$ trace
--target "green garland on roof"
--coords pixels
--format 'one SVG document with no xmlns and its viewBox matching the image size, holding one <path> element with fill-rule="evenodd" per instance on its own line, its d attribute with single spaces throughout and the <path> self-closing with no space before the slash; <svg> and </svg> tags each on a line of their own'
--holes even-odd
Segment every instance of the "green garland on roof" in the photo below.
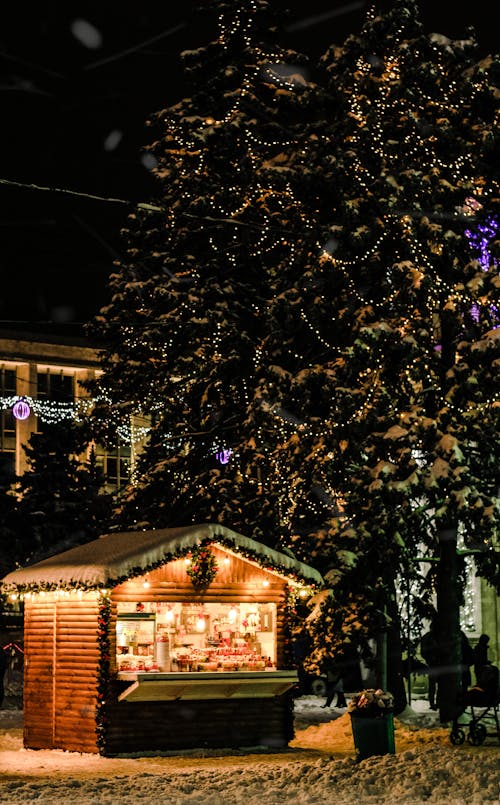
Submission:
<svg viewBox="0 0 500 805">
<path fill-rule="evenodd" d="M 144 567 L 138 567 L 131 568 L 127 575 L 123 575 L 114 579 L 110 579 L 104 584 L 83 584 L 77 581 L 71 582 L 64 581 L 32 583 L 4 586 L 4 591 L 8 593 L 13 592 L 20 594 L 43 592 L 53 592 L 59 590 L 68 591 L 78 589 L 87 591 L 100 590 L 105 586 L 111 589 L 135 577 L 143 575 L 174 560 L 193 554 L 211 545 L 218 544 L 228 549 L 234 554 L 255 562 L 265 570 L 274 571 L 285 577 L 304 584 L 314 589 L 318 589 L 322 586 L 312 579 L 306 577 L 297 569 L 293 569 L 281 564 L 272 557 L 235 545 L 232 540 L 221 535 L 215 537 L 203 539 L 195 546 L 186 547 L 174 552 L 165 553 L 162 558 Z"/>
<path fill-rule="evenodd" d="M 265 570 L 269 570 L 277 572 L 286 577 L 294 579 L 297 582 L 301 582 L 313 588 L 317 588 L 321 585 L 311 579 L 307 578 L 297 569 L 290 568 L 280 563 L 270 556 L 259 553 L 250 549 L 237 546 L 228 538 L 218 535 L 213 541 L 227 548 L 236 554 L 248 559 L 256 562 Z"/>
</svg>

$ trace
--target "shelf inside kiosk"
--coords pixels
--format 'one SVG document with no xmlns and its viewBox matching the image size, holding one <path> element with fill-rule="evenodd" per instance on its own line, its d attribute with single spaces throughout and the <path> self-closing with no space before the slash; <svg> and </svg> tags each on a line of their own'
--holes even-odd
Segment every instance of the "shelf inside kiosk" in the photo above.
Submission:
<svg viewBox="0 0 500 805">
<path fill-rule="evenodd" d="M 140 604 L 122 602 L 118 606 L 116 630 L 117 666 L 119 674 L 142 673 L 185 673 L 202 672 L 217 673 L 240 672 L 258 672 L 276 670 L 276 604 L 238 603 L 174 603 L 152 602 Z"/>
</svg>

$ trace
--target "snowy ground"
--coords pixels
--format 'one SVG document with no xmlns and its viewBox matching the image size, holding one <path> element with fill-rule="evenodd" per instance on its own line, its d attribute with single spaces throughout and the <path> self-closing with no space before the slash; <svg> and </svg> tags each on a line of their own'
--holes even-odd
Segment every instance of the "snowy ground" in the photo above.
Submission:
<svg viewBox="0 0 500 805">
<path fill-rule="evenodd" d="M 296 735 L 288 750 L 277 753 L 250 753 L 227 750 L 199 750 L 170 756 L 111 758 L 52 750 L 25 750 L 22 745 L 23 713 L 17 709 L 0 709 L 0 803 L 19 805 L 26 803 L 71 803 L 109 805 L 159 805 L 281 805 L 292 801 L 295 805 L 396 803 L 403 805 L 422 803 L 446 803 L 450 805 L 500 805 L 500 740 L 490 736 L 479 748 L 469 745 L 453 746 L 449 739 L 450 730 L 441 726 L 436 713 L 429 710 L 427 701 L 417 701 L 395 720 L 396 754 L 373 757 L 356 763 L 350 719 L 345 710 L 320 708 L 324 700 L 309 695 L 295 701 Z"/>
</svg>

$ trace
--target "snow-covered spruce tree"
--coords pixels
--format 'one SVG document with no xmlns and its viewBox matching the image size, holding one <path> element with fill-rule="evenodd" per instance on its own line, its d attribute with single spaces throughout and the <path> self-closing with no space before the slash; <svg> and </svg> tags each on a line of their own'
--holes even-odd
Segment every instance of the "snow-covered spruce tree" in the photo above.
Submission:
<svg viewBox="0 0 500 805">
<path fill-rule="evenodd" d="M 300 275 L 302 262 L 318 247 L 310 218 L 317 206 L 307 161 L 305 120 L 316 101 L 315 87 L 308 81 L 306 58 L 271 44 L 276 34 L 271 6 L 263 0 L 243 0 L 239 3 L 211 2 L 201 5 L 218 18 L 218 36 L 208 47 L 183 53 L 184 64 L 192 85 L 192 95 L 150 119 L 156 138 L 149 148 L 157 163 L 158 199 L 130 216 L 126 232 L 127 254 L 110 281 L 111 302 L 94 321 L 91 332 L 104 346 L 101 365 L 105 373 L 91 390 L 103 400 L 96 410 L 96 436 L 113 439 L 117 424 L 135 414 L 153 417 L 146 448 L 140 457 L 134 482 L 122 496 L 116 519 L 120 527 L 162 527 L 214 520 L 275 545 L 281 537 L 280 509 L 275 498 L 288 492 L 268 461 L 277 437 L 276 416 L 264 409 L 260 395 L 261 348 L 269 299 L 288 272 Z"/>
<path fill-rule="evenodd" d="M 17 499 L 9 479 L 4 479 L 0 477 L 0 540 L 3 548 L 0 558 L 0 571 L 2 577 L 15 568 L 17 563 L 20 563 L 24 558 L 24 554 L 20 555 L 16 555 L 16 546 L 20 548 L 18 537 L 20 529 L 18 527 L 19 520 L 16 508 Z M 0 598 L 0 605 L 3 601 Z"/>
<path fill-rule="evenodd" d="M 90 440 L 86 425 L 69 420 L 59 422 L 45 423 L 41 432 L 33 433 L 25 449 L 30 469 L 16 483 L 17 504 L 11 518 L 12 528 L 15 534 L 12 549 L 12 566 L 40 560 L 54 554 L 95 538 L 106 529 L 111 510 L 112 497 L 105 492 L 103 486 L 104 481 L 101 469 L 97 466 L 93 449 L 86 460 L 81 459 L 88 451 Z"/>
<path fill-rule="evenodd" d="M 416 2 L 405 0 L 381 17 L 370 14 L 360 34 L 324 55 L 323 64 L 340 110 L 331 134 L 336 160 L 325 163 L 337 195 L 333 208 L 330 242 L 312 295 L 293 291 L 321 343 L 337 349 L 337 359 L 330 364 L 331 422 L 307 423 L 313 462 L 320 458 L 344 507 L 344 517 L 331 522 L 328 541 L 351 558 L 352 572 L 338 573 L 339 561 L 330 575 L 334 596 L 324 604 L 321 633 L 316 635 L 316 649 L 321 654 L 324 631 L 334 620 L 338 602 L 349 600 L 363 586 L 374 604 L 370 614 L 397 626 L 394 585 L 396 577 L 428 572 L 420 557 L 438 560 L 434 579 L 440 628 L 443 672 L 440 689 L 440 720 L 449 722 L 460 710 L 459 548 L 481 548 L 476 560 L 480 572 L 498 587 L 499 567 L 498 434 L 500 406 L 500 342 L 498 240 L 494 232 L 499 213 L 498 160 L 498 58 L 474 65 L 474 40 L 452 41 L 440 35 L 423 36 Z M 280 387 L 279 402 L 285 407 L 301 372 L 298 366 Z M 399 686 L 397 669 L 388 668 L 388 686 Z M 490 231 L 487 247 L 480 237 L 481 250 L 473 233 Z"/>
</svg>

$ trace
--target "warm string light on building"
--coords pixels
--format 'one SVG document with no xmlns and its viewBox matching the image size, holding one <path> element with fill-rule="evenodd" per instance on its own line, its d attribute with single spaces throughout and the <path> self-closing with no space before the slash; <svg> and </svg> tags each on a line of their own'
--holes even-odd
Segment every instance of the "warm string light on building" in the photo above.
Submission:
<svg viewBox="0 0 500 805">
<path fill-rule="evenodd" d="M 69 420 L 79 423 L 91 413 L 96 401 L 90 398 L 76 400 L 72 403 L 37 399 L 27 395 L 12 395 L 10 396 L 0 396 L 0 410 L 9 410 L 14 408 L 17 402 L 25 402 L 29 407 L 31 413 L 46 424 L 57 424 Z M 125 443 L 137 443 L 143 441 L 150 431 L 150 426 L 124 425 L 116 422 L 116 431 L 119 438 Z"/>
<path fill-rule="evenodd" d="M 63 402 L 37 399 L 28 395 L 13 395 L 0 397 L 0 410 L 8 410 L 13 408 L 19 402 L 24 401 L 29 407 L 31 412 L 43 422 L 53 424 L 66 420 L 71 419 L 78 421 L 90 411 L 94 404 L 92 400 L 84 399 L 78 400 L 74 402 Z"/>
</svg>

